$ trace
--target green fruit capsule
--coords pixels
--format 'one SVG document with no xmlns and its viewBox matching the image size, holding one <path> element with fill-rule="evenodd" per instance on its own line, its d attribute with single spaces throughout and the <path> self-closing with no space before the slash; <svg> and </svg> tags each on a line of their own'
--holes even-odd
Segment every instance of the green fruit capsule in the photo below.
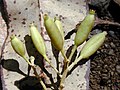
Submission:
<svg viewBox="0 0 120 90">
<path fill-rule="evenodd" d="M 23 57 L 24 55 L 25 57 L 25 48 L 22 42 L 16 37 L 12 35 L 10 38 L 11 38 L 11 44 L 16 53 Z"/>
<path fill-rule="evenodd" d="M 81 51 L 81 55 L 79 55 L 83 58 L 88 58 L 89 57 L 96 52 L 98 48 L 102 45 L 105 39 L 105 37 L 107 34 L 108 33 L 104 31 L 104 32 L 94 35 L 93 37 L 89 39 L 83 47 Z"/>
<path fill-rule="evenodd" d="M 57 50 L 61 51 L 63 49 L 63 45 L 64 43 L 63 38 L 57 26 L 53 20 L 49 17 L 47 16 L 49 15 L 44 15 L 44 24 L 47 32 L 50 38 L 52 43 Z"/>
<path fill-rule="evenodd" d="M 62 36 L 62 37 L 64 41 L 64 32 L 62 24 L 60 20 L 55 17 L 54 20 L 54 21 L 58 28 Z"/>
<path fill-rule="evenodd" d="M 78 46 L 84 42 L 87 38 L 90 32 L 91 31 L 94 24 L 95 18 L 95 11 L 94 10 L 90 10 L 89 14 L 87 15 L 78 28 L 75 38 L 75 40 L 74 41 L 76 46 Z"/>
<path fill-rule="evenodd" d="M 45 54 L 46 56 L 46 49 L 44 41 L 38 30 L 36 26 L 32 23 L 30 26 L 30 34 L 34 45 L 40 54 L 44 56 Z"/>
</svg>

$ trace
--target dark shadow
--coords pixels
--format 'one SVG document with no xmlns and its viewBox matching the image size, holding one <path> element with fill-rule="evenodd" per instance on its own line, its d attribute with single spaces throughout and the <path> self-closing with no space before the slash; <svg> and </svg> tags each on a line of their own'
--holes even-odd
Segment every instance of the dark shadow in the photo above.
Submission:
<svg viewBox="0 0 120 90">
<path fill-rule="evenodd" d="M 109 5 L 108 10 L 114 19 L 114 21 L 116 21 L 120 23 L 120 13 L 119 10 L 120 12 L 120 8 L 119 4 L 118 4 L 114 2 L 116 1 L 112 0 L 111 1 Z"/>
<path fill-rule="evenodd" d="M 78 62 L 71 70 L 71 72 L 70 70 L 67 76 L 70 75 L 77 66 L 80 66 L 84 64 L 89 60 L 94 60 L 95 59 L 95 55 L 96 56 L 100 57 L 100 55 L 103 61 L 105 57 L 109 55 L 106 53 L 100 52 L 99 54 L 95 53 L 88 58 L 90 59 L 83 59 Z M 79 52 L 79 54 L 78 57 L 80 54 Z"/>
<path fill-rule="evenodd" d="M 43 59 L 44 58 L 40 55 L 36 49 L 33 44 L 30 36 L 28 35 L 27 35 L 24 37 L 26 49 L 29 56 L 30 58 L 30 56 L 34 56 L 35 57 L 35 61 L 39 59 L 42 63 Z M 29 75 L 31 68 L 29 65 L 28 70 L 28 75 Z M 39 63 L 40 65 L 38 66 L 41 66 L 41 63 Z"/>
<path fill-rule="evenodd" d="M 59 69 L 59 63 L 60 63 L 58 59 L 60 51 L 56 49 L 55 48 L 53 44 L 51 43 L 52 48 L 52 52 L 56 60 L 57 66 L 58 71 Z"/>
<path fill-rule="evenodd" d="M 6 2 L 5 0 L 0 0 L 0 11 L 1 15 L 5 22 L 7 26 L 7 29 L 9 28 L 9 21 L 10 23 L 9 16 L 7 11 L 7 7 Z M 1 65 L 0 63 L 0 66 L 0 90 L 2 90 L 4 87 L 4 83 L 2 83 L 3 78 L 1 78 L 2 77 L 3 77 L 2 73 L 1 72 L 2 72 Z M 3 50 L 5 46 L 5 42 L 8 37 L 8 32 L 9 34 L 8 29 L 7 31 L 7 36 L 3 44 L 1 49 L 0 62 L 1 64 L 1 61 Z M 2 88 L 2 86 L 3 86 L 3 87 Z"/>
<path fill-rule="evenodd" d="M 89 59 L 83 59 L 81 60 L 69 71 L 67 76 L 71 74 L 75 68 L 86 63 L 88 60 Z"/>
<path fill-rule="evenodd" d="M 58 71 L 59 69 L 59 65 L 60 61 L 58 60 L 59 56 L 59 52 L 60 53 L 57 49 L 56 50 L 53 44 L 51 42 L 52 50 L 53 54 L 56 60 L 57 66 Z M 70 39 L 71 35 L 75 33 L 76 31 L 76 29 L 74 29 L 69 32 L 68 33 L 64 38 L 66 39 L 64 40 L 69 39 Z M 60 83 L 60 77 L 58 75 L 56 84 L 54 84 L 54 86 L 55 90 L 58 90 L 58 87 Z M 66 55 L 68 58 L 72 49 L 73 45 L 69 47 L 67 51 Z M 71 62 L 74 61 L 77 54 L 77 51 L 76 51 L 73 56 L 71 60 Z M 63 69 L 61 73 L 62 75 L 63 71 Z M 64 69 L 64 66 L 63 67 Z"/>
<path fill-rule="evenodd" d="M 43 58 L 36 49 L 34 45 L 30 36 L 28 35 L 27 35 L 24 37 L 26 49 L 29 56 L 30 58 L 30 56 L 34 56 L 36 59 L 36 57 L 42 60 L 43 60 Z M 40 57 L 37 57 L 38 56 Z"/>
<path fill-rule="evenodd" d="M 19 62 L 18 64 L 17 60 L 12 59 L 8 59 L 6 60 L 2 60 L 1 64 L 3 68 L 5 68 L 7 70 L 11 71 L 16 72 L 23 75 L 24 76 L 26 77 L 21 79 L 22 80 L 15 81 L 15 85 L 21 90 L 42 90 L 41 84 L 40 83 L 38 79 L 34 77 L 30 76 L 29 75 L 31 69 L 30 65 L 28 69 L 28 74 L 24 74 L 19 68 Z M 36 49 L 33 44 L 30 36 L 28 35 L 27 35 L 24 37 L 25 41 L 26 49 L 29 57 L 30 56 L 34 56 L 35 58 L 35 65 L 37 65 L 42 69 L 40 69 L 41 71 L 39 72 L 44 72 L 49 78 L 52 84 L 48 85 L 45 86 L 49 87 L 53 86 L 55 88 L 57 87 L 53 80 L 52 75 L 53 74 L 51 74 L 45 69 L 44 64 L 44 60 L 43 62 L 44 58 L 39 53 Z M 44 82 L 44 79 L 43 80 Z"/>
<path fill-rule="evenodd" d="M 17 72 L 18 73 L 24 76 L 28 76 L 26 74 L 22 72 L 19 68 L 19 64 L 17 60 L 11 59 L 6 59 L 8 60 L 3 60 L 1 61 L 2 67 L 9 71 Z"/>
<path fill-rule="evenodd" d="M 52 52 L 56 60 L 57 68 L 58 72 L 59 70 L 59 66 L 60 62 L 59 59 L 59 55 L 60 51 L 56 49 L 52 43 L 51 44 L 52 48 Z M 57 80 L 56 85 L 54 82 L 54 88 L 59 87 L 60 79 L 60 78 L 57 74 Z"/>
<path fill-rule="evenodd" d="M 2 17 L 5 21 L 6 23 L 8 29 L 9 27 L 9 21 L 10 23 L 9 16 L 7 10 L 7 6 L 5 1 L 4 0 L 0 0 L 0 11 L 2 15 Z"/>
<path fill-rule="evenodd" d="M 2 75 L 1 72 L 2 74 L 1 70 L 2 72 L 1 67 L 2 67 L 0 63 L 0 90 L 4 90 L 1 88 L 3 88 L 2 77 L 1 79 Z"/>
<path fill-rule="evenodd" d="M 69 58 L 71 51 L 73 47 L 73 45 L 71 45 L 66 52 L 67 59 L 68 58 Z M 70 61 L 70 64 L 74 61 L 77 55 L 77 50 L 76 50 L 72 57 Z M 64 71 L 65 70 L 62 70 L 62 74 Z M 64 66 L 63 67 L 64 69 Z"/>
<path fill-rule="evenodd" d="M 64 38 L 66 39 L 64 40 L 70 39 L 73 34 L 77 32 L 76 31 L 78 30 L 74 29 L 69 32 L 67 34 Z M 70 46 L 66 52 L 66 54 L 67 58 L 68 58 L 71 52 L 73 46 L 74 45 Z M 70 65 L 71 63 L 71 62 L 75 60 L 75 56 L 77 55 L 74 55 L 78 53 L 75 52 L 71 60 Z M 64 67 L 63 65 L 63 68 L 61 74 L 64 72 L 65 65 Z"/>
<path fill-rule="evenodd" d="M 27 52 L 29 56 L 30 58 L 30 56 L 34 56 L 35 58 L 35 62 L 34 63 L 40 67 L 42 71 L 46 73 L 46 74 L 50 79 L 51 83 L 54 83 L 52 76 L 52 74 L 51 74 L 45 69 L 44 64 L 44 59 L 42 55 L 40 54 L 39 53 L 36 49 L 34 45 L 30 36 L 28 35 L 27 34 L 24 38 Z M 28 75 L 30 71 L 30 66 L 28 69 Z"/>
<path fill-rule="evenodd" d="M 36 77 L 30 76 L 28 77 L 22 78 L 21 80 L 17 81 L 15 81 L 14 85 L 16 86 L 21 90 L 42 90 L 42 87 L 39 81 Z"/>
<path fill-rule="evenodd" d="M 73 45 L 69 47 L 66 53 L 67 59 L 70 55 L 71 51 L 73 47 Z M 76 50 L 72 57 L 70 61 L 70 64 L 74 61 L 77 55 L 77 50 Z"/>
<path fill-rule="evenodd" d="M 101 18 L 106 19 L 107 18 L 111 18 L 112 17 L 108 9 L 110 2 L 111 1 L 113 0 L 94 0 L 90 2 L 92 3 L 88 4 L 90 10 L 91 9 L 95 10 L 98 17 Z"/>
<path fill-rule="evenodd" d="M 35 64 L 39 66 L 44 73 L 48 76 L 52 84 L 53 83 L 54 83 L 52 76 L 52 74 L 51 74 L 46 70 L 44 66 L 44 62 L 36 59 L 35 62 Z"/>
<path fill-rule="evenodd" d="M 65 35 L 65 40 L 70 39 L 71 35 L 75 33 L 76 31 L 76 29 L 74 29 L 67 33 L 66 37 Z"/>
<path fill-rule="evenodd" d="M 95 10 L 98 17 L 99 18 L 103 19 L 107 19 L 111 20 L 115 22 L 119 22 L 120 24 L 120 12 L 117 11 L 120 11 L 120 5 L 115 2 L 115 0 L 95 0 L 91 1 L 91 3 L 89 5 L 89 9 L 91 9 Z"/>
</svg>

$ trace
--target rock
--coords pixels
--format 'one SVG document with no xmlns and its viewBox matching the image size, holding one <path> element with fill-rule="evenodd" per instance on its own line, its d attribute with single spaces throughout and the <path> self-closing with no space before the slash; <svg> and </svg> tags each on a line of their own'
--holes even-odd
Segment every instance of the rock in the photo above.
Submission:
<svg viewBox="0 0 120 90">
<path fill-rule="evenodd" d="M 112 49 L 110 49 L 108 53 L 110 55 L 114 55 L 114 50 Z"/>
<path fill-rule="evenodd" d="M 102 74 L 101 77 L 102 75 L 102 79 L 107 80 L 109 79 L 109 76 L 106 74 Z"/>
<path fill-rule="evenodd" d="M 90 3 L 89 7 L 96 10 L 97 14 L 99 18 L 102 18 L 106 16 L 111 17 L 110 12 L 109 14 L 108 7 L 109 5 L 111 0 L 90 0 L 90 2 L 88 3 Z"/>
<path fill-rule="evenodd" d="M 114 43 L 112 41 L 110 44 L 112 48 L 115 48 L 116 47 Z"/>
<path fill-rule="evenodd" d="M 120 75 L 120 65 L 116 65 L 116 70 Z"/>
<path fill-rule="evenodd" d="M 37 64 L 38 65 L 42 64 L 41 68 L 45 68 L 45 72 L 47 72 L 47 76 L 51 76 L 50 80 L 45 78 L 44 80 L 46 84 L 52 83 L 54 87 L 54 89 L 58 88 L 56 82 L 60 83 L 59 82 L 60 79 L 58 79 L 56 74 L 51 67 L 49 67 L 48 63 L 45 62 L 35 50 L 35 49 L 32 44 L 31 39 L 29 35 L 29 27 L 30 23 L 34 22 L 38 29 L 42 34 L 42 35 L 45 40 L 46 48 L 47 48 L 47 52 L 46 52 L 49 59 L 51 59 L 51 62 L 54 66 L 59 68 L 60 72 L 61 72 L 63 64 L 63 60 L 64 60 L 61 54 L 61 53 L 57 56 L 57 60 L 52 53 L 56 54 L 53 49 L 51 45 L 50 39 L 46 33 L 46 31 L 44 27 L 43 14 L 48 14 L 51 18 L 57 17 L 61 19 L 64 29 L 65 35 L 66 35 L 73 29 L 74 29 L 77 23 L 83 20 L 86 15 L 87 12 L 86 7 L 86 3 L 82 0 L 34 0 L 1 0 L 5 2 L 5 7 L 7 11 L 8 17 L 10 19 L 8 32 L 9 32 L 8 40 L 7 38 L 7 42 L 5 45 L 4 52 L 5 52 L 2 58 L 5 62 L 5 60 L 9 62 L 10 60 L 13 61 L 18 63 L 17 67 L 18 66 L 20 70 L 26 74 L 30 72 L 30 76 L 33 76 L 33 71 L 28 69 L 29 68 L 27 63 L 19 56 L 14 52 L 12 47 L 11 46 L 10 41 L 10 37 L 13 33 L 14 34 L 22 41 L 23 41 L 26 47 L 26 51 L 28 52 L 28 54 L 26 53 L 27 57 L 31 56 L 31 55 L 35 57 L 35 60 Z M 81 66 L 83 67 L 76 67 L 70 75 L 69 74 L 67 78 L 65 81 L 65 86 L 64 90 L 73 90 L 73 89 L 77 90 L 81 88 L 81 89 L 85 89 L 89 88 L 89 75 L 90 61 L 87 61 L 86 63 Z M 25 87 L 27 85 L 24 78 L 23 74 L 20 74 L 16 71 L 12 71 L 11 72 L 9 68 L 3 68 L 2 70 L 3 76 L 5 87 L 9 90 L 17 90 L 22 88 L 21 84 L 23 87 L 25 82 Z M 67 42 L 66 41 L 64 47 L 66 51 L 70 46 L 72 46 L 75 33 L 73 35 Z M 41 74 L 42 70 L 41 72 L 40 67 L 37 71 Z M 20 85 L 16 85 L 15 81 L 18 81 Z M 51 88 L 47 88 L 47 90 L 51 90 Z M 61 66 L 57 64 L 60 62 Z M 57 62 L 59 58 L 59 62 Z M 79 72 L 79 76 L 77 76 L 78 74 Z M 33 89 L 31 90 L 35 90 L 37 89 Z M 80 46 L 79 49 L 77 50 L 80 50 Z M 14 65 L 14 63 L 11 64 Z M 23 81 L 23 83 L 20 82 Z M 26 82 L 29 83 L 29 81 Z M 10 59 L 15 59 L 13 60 Z"/>
<path fill-rule="evenodd" d="M 114 0 L 114 2 L 116 2 L 120 7 L 120 0 Z"/>
</svg>

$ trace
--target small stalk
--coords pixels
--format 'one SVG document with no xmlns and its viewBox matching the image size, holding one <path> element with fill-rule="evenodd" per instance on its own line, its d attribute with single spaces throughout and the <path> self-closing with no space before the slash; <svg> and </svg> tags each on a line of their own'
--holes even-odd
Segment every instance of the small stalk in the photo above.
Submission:
<svg viewBox="0 0 120 90">
<path fill-rule="evenodd" d="M 42 80 L 39 76 L 37 72 L 35 67 L 33 66 L 31 66 L 34 71 L 35 76 L 38 78 L 44 90 L 47 90 L 47 88 L 43 81 Z"/>
<path fill-rule="evenodd" d="M 44 90 L 47 90 L 47 88 L 45 84 L 44 83 L 40 77 L 40 82 Z"/>
<path fill-rule="evenodd" d="M 64 62 L 68 63 L 69 61 L 69 60 L 65 54 L 64 49 L 61 50 L 62 55 L 64 58 Z"/>
<path fill-rule="evenodd" d="M 75 52 L 77 48 L 77 47 L 78 46 L 74 45 L 70 54 L 69 59 L 70 60 L 71 60 L 73 55 Z"/>
<path fill-rule="evenodd" d="M 64 86 L 64 83 L 68 72 L 68 68 L 67 67 L 63 73 L 60 83 L 60 88 L 59 86 L 60 90 L 63 90 Z"/>
<path fill-rule="evenodd" d="M 22 56 L 25 61 L 31 66 L 32 65 L 25 55 L 23 56 Z"/>
<path fill-rule="evenodd" d="M 60 88 L 59 86 L 60 90 L 63 90 L 64 86 L 64 83 L 67 75 L 70 70 L 83 58 L 81 56 L 78 58 L 68 67 L 66 69 L 63 73 L 60 84 Z"/>
<path fill-rule="evenodd" d="M 80 56 L 68 67 L 68 71 L 70 71 L 79 61 L 83 59 L 83 58 L 84 57 Z"/>
<path fill-rule="evenodd" d="M 64 50 L 61 51 L 62 54 L 64 58 L 66 63 L 64 63 L 65 66 L 63 74 L 61 80 L 60 85 L 59 89 L 60 87 L 60 90 L 62 90 L 64 87 L 64 83 L 69 70 L 68 67 L 71 59 L 73 55 L 77 48 L 77 46 L 75 44 L 72 49 L 71 53 L 69 57 L 69 58 L 68 60 L 65 54 L 64 55 Z"/>
<path fill-rule="evenodd" d="M 63 68 L 64 72 L 68 66 L 69 62 L 70 62 L 66 55 L 65 56 L 64 47 L 61 51 L 62 55 L 64 58 L 64 70 Z"/>
<path fill-rule="evenodd" d="M 32 68 L 36 77 L 38 78 L 44 90 L 47 90 L 47 88 L 43 81 L 42 80 L 39 76 L 39 74 L 37 72 L 35 66 L 34 68 L 34 64 L 33 66 L 26 57 L 27 56 L 23 56 L 23 57 L 25 60 Z"/>
<path fill-rule="evenodd" d="M 61 79 L 61 76 L 59 72 L 51 63 L 49 59 L 46 55 L 43 56 L 45 59 L 55 71 L 59 76 Z"/>
</svg>

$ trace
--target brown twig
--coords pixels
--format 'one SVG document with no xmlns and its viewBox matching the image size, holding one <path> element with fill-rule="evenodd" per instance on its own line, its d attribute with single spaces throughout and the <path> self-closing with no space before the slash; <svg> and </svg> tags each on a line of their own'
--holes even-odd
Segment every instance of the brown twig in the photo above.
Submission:
<svg viewBox="0 0 120 90">
<path fill-rule="evenodd" d="M 108 20 L 104 20 L 97 18 L 96 18 L 95 22 L 95 26 L 100 24 L 104 24 L 111 25 L 120 26 L 120 23 Z"/>
</svg>

